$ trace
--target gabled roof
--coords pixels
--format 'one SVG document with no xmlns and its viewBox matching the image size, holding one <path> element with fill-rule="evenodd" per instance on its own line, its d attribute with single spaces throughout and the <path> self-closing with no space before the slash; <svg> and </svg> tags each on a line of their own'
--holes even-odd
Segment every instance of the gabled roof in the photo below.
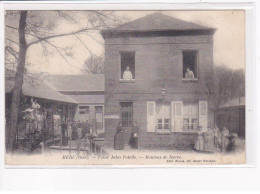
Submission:
<svg viewBox="0 0 260 194">
<path fill-rule="evenodd" d="M 185 21 L 166 15 L 159 13 L 154 13 L 139 19 L 133 21 L 108 30 L 105 30 L 101 31 L 103 38 L 105 38 L 117 35 L 121 35 L 124 33 L 131 33 L 135 32 L 135 36 L 138 31 L 140 35 L 141 32 L 168 32 L 168 34 L 166 35 L 170 35 L 169 31 L 170 32 L 175 32 L 171 35 L 176 35 L 176 32 L 178 32 L 185 35 L 185 32 L 201 33 L 212 34 L 214 33 L 216 29 Z"/>
<path fill-rule="evenodd" d="M 112 30 L 137 30 L 141 31 L 160 30 L 185 30 L 204 29 L 210 29 L 210 28 L 190 22 L 187 22 L 170 16 L 159 13 L 154 13 L 149 15 L 133 21 L 122 25 L 115 28 Z"/>
<path fill-rule="evenodd" d="M 92 74 L 88 75 L 51 75 L 49 76 L 49 80 L 58 91 L 83 91 L 87 92 L 104 91 L 104 75 L 102 74 Z"/>
<path fill-rule="evenodd" d="M 33 97 L 49 100 L 61 102 L 77 104 L 77 103 L 75 100 L 68 96 L 62 94 L 55 89 L 50 83 L 46 81 L 42 81 L 39 83 L 33 84 L 28 81 L 29 80 L 24 79 L 23 83 L 22 90 L 23 95 Z M 14 81 L 6 80 L 5 81 L 5 93 L 9 93 L 12 92 L 14 85 Z"/>
</svg>

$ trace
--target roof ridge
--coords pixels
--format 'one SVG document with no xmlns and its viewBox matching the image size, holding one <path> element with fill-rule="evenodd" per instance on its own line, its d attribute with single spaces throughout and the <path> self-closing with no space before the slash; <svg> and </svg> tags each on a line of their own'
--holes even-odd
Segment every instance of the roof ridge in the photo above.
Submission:
<svg viewBox="0 0 260 194">
<path fill-rule="evenodd" d="M 210 28 L 209 27 L 199 24 L 183 20 L 175 17 L 160 13 L 161 12 L 154 12 L 156 13 L 149 14 L 143 17 L 135 19 L 136 20 L 131 21 L 121 25 L 114 28 L 112 29 L 116 29 L 122 27 L 126 25 L 128 25 L 135 22 L 139 20 L 146 19 L 147 17 L 151 17 L 155 15 L 159 16 L 160 17 L 167 17 L 169 19 L 173 19 L 178 21 L 183 22 L 189 23 L 195 25 L 206 28 Z"/>
<path fill-rule="evenodd" d="M 135 19 L 135 20 L 127 22 L 127 23 L 119 25 L 119 26 L 109 29 L 107 30 L 110 31 L 130 31 L 130 29 L 120 29 L 126 27 L 139 22 L 144 21 L 148 19 L 152 18 L 156 16 L 157 17 L 164 17 L 164 19 L 168 18 L 166 19 L 172 20 L 176 22 L 176 21 L 180 23 L 187 24 L 195 26 L 197 26 L 198 29 L 215 29 L 204 25 L 203 25 L 188 21 L 183 20 L 178 18 L 157 12 L 151 14 L 149 14 L 143 17 Z M 153 31 L 153 29 L 147 29 L 147 31 Z M 167 30 L 162 28 L 161 28 L 160 30 Z M 136 29 L 131 29 L 131 31 L 134 31 Z M 157 31 L 159 30 L 155 28 L 154 31 L 157 30 Z M 145 30 L 141 30 L 139 31 L 143 31 Z M 166 29 L 170 30 L 169 28 Z M 195 29 L 197 28 L 192 28 Z M 105 29 L 104 31 L 106 31 Z"/>
</svg>

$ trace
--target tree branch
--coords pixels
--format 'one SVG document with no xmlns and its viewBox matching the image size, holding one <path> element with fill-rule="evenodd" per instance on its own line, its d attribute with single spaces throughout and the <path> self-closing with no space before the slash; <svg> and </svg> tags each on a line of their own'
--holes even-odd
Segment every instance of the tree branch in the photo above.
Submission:
<svg viewBox="0 0 260 194">
<path fill-rule="evenodd" d="M 43 41 L 59 37 L 67 36 L 76 34 L 77 33 L 83 32 L 87 30 L 91 30 L 88 28 L 84 28 L 79 30 L 78 31 L 66 33 L 60 34 L 49 36 L 42 38 L 38 37 L 39 39 L 39 40 L 32 42 L 28 44 L 28 47 L 35 44 L 40 43 L 38 42 Z"/>
<path fill-rule="evenodd" d="M 17 58 L 18 53 L 12 48 L 10 46 L 6 46 L 5 49 L 7 51 L 18 61 L 18 56 Z"/>
<path fill-rule="evenodd" d="M 4 38 L 7 40 L 11 42 L 16 44 L 16 45 L 20 46 L 20 44 L 8 38 Z"/>
<path fill-rule="evenodd" d="M 19 29 L 8 25 L 5 25 L 5 27 L 16 30 L 20 30 Z"/>
</svg>

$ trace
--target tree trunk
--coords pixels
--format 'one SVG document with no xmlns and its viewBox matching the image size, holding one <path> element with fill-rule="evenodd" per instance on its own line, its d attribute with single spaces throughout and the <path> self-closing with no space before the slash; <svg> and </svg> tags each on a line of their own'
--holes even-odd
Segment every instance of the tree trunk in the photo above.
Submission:
<svg viewBox="0 0 260 194">
<path fill-rule="evenodd" d="M 15 144 L 17 129 L 19 109 L 20 107 L 20 101 L 22 89 L 23 80 L 25 67 L 25 62 L 27 49 L 27 45 L 25 35 L 26 20 L 27 16 L 27 11 L 21 11 L 20 13 L 19 28 L 19 52 L 17 68 L 16 73 L 14 86 L 13 90 L 13 94 L 11 108 L 11 122 L 8 140 L 7 145 L 7 151 L 8 153 L 13 152 Z"/>
</svg>

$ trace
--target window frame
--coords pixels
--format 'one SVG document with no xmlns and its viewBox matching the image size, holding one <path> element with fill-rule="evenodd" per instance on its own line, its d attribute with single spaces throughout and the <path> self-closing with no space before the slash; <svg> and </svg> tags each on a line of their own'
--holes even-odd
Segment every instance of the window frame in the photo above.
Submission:
<svg viewBox="0 0 260 194">
<path fill-rule="evenodd" d="M 159 126 L 158 122 L 159 123 L 158 121 L 159 119 L 156 111 L 157 105 L 155 102 L 155 133 L 158 134 L 171 134 L 172 130 L 172 126 L 171 122 L 172 118 L 171 105 L 171 103 L 164 102 L 162 105 L 162 109 L 164 115 L 164 108 L 167 106 L 165 105 L 167 105 L 169 109 L 169 116 L 168 118 L 163 115 L 162 119 L 161 117 L 162 123 L 161 121 L 162 129 L 159 129 L 158 124 Z M 169 127 L 168 129 L 165 129 L 165 119 L 167 119 L 170 121 L 167 123 Z"/>
<path fill-rule="evenodd" d="M 119 82 L 122 83 L 134 83 L 136 79 L 136 51 L 130 50 L 123 50 L 119 51 Z M 132 73 L 133 78 L 134 77 L 132 80 L 127 80 L 123 79 L 122 74 L 123 76 L 122 71 L 122 66 L 121 59 L 122 53 L 134 53 L 134 76 L 133 75 Z"/>
<path fill-rule="evenodd" d="M 131 101 L 121 101 L 123 102 L 119 102 L 120 110 L 120 120 L 122 124 L 122 128 L 123 127 L 127 128 L 132 127 L 134 118 L 133 115 L 133 102 Z M 127 126 L 124 126 L 123 123 L 124 123 L 123 120 L 123 115 L 122 117 L 123 112 L 129 112 L 127 113 L 131 112 L 131 117 L 128 117 L 132 119 L 127 119 Z M 129 105 L 129 107 L 125 107 L 121 106 L 124 104 L 122 103 L 127 103 L 131 104 L 131 108 Z M 130 125 L 129 123 L 130 120 Z"/>
<path fill-rule="evenodd" d="M 182 81 L 188 82 L 192 81 L 190 82 L 198 81 L 199 77 L 199 50 L 193 49 L 183 49 L 181 53 L 182 53 Z M 184 57 L 183 53 L 186 52 L 195 52 L 196 54 L 196 66 L 195 71 L 196 69 L 196 74 L 197 76 L 191 79 L 187 78 L 184 77 L 184 62 L 183 57 Z M 195 74 L 194 71 L 193 73 Z"/>
<path fill-rule="evenodd" d="M 78 108 L 78 114 L 81 115 L 89 115 L 90 111 L 90 106 L 79 105 Z M 80 111 L 82 111 L 83 109 L 85 113 L 81 113 Z"/>
<path fill-rule="evenodd" d="M 94 105 L 95 111 L 95 121 L 96 119 L 96 113 L 102 113 L 102 129 L 97 129 L 99 133 L 100 132 L 104 132 L 105 130 L 105 120 L 104 109 L 104 105 Z M 98 110 L 100 111 L 97 111 L 97 107 L 102 107 L 102 111 Z"/>
<path fill-rule="evenodd" d="M 196 101 L 184 101 L 183 104 L 183 127 L 182 131 L 185 132 L 198 132 L 199 130 L 199 114 L 200 116 L 199 109 L 199 100 L 198 102 Z M 185 104 L 189 104 L 189 107 L 191 107 L 191 104 L 196 104 L 197 108 L 197 116 L 196 114 L 197 122 L 197 129 L 185 129 L 184 128 L 185 123 L 184 120 L 185 119 L 187 118 L 187 115 L 184 114 L 184 110 Z M 189 119 L 189 121 L 188 128 L 192 125 L 190 121 L 191 121 L 194 116 L 195 115 L 189 114 L 188 119 Z"/>
</svg>

